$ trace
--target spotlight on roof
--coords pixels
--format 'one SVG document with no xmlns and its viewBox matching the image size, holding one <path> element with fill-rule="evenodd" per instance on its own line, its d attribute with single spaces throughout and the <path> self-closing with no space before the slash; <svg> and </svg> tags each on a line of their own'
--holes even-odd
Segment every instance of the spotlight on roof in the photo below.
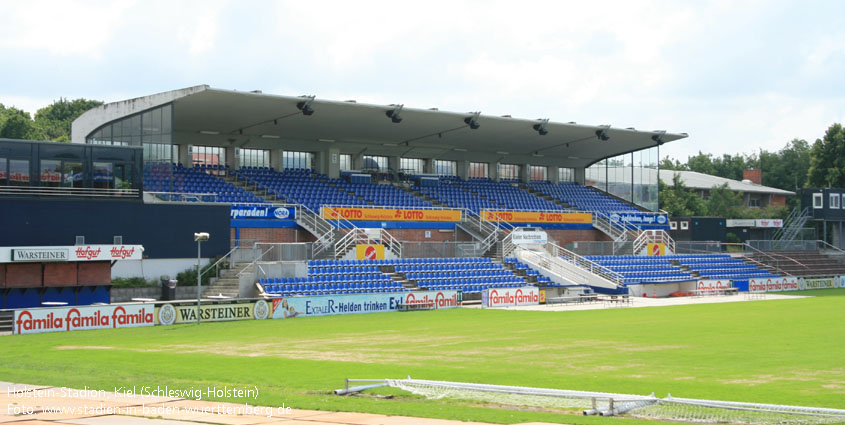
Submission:
<svg viewBox="0 0 845 425">
<path fill-rule="evenodd" d="M 608 132 L 609 127 L 610 129 L 610 125 L 604 125 L 606 126 L 601 126 L 601 128 L 595 131 L 595 133 L 598 139 L 602 141 L 606 141 L 610 139 Z"/>
<path fill-rule="evenodd" d="M 548 134 L 548 130 L 546 128 L 547 123 L 548 125 L 549 119 L 540 119 L 541 122 L 537 124 L 533 125 L 533 129 L 537 131 L 539 135 L 543 136 Z"/>
<path fill-rule="evenodd" d="M 478 121 L 480 115 L 480 111 L 476 112 L 472 113 L 472 116 L 468 117 L 465 118 L 464 121 L 471 129 L 475 130 L 481 127 Z"/>
<path fill-rule="evenodd" d="M 297 103 L 296 106 L 301 112 L 302 110 L 303 115 L 309 116 L 313 114 L 314 110 L 311 105 L 315 98 L 313 95 L 309 96 L 299 96 L 305 99 L 305 100 Z"/>
<path fill-rule="evenodd" d="M 395 107 L 394 108 L 393 110 L 386 111 L 386 116 L 390 118 L 393 123 L 400 123 L 402 120 L 402 116 L 401 118 L 400 113 L 404 107 L 403 103 L 398 105 L 390 105 Z"/>
<path fill-rule="evenodd" d="M 666 131 L 664 130 L 660 130 L 651 136 L 651 139 L 657 143 L 658 145 L 662 145 L 664 142 L 663 138 L 666 133 Z"/>
</svg>

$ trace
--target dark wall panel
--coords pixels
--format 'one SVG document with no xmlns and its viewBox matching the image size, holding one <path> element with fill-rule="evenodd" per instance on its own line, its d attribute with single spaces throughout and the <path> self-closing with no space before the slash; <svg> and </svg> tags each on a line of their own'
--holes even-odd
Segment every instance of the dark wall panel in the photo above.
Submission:
<svg viewBox="0 0 845 425">
<path fill-rule="evenodd" d="M 197 245 L 193 240 L 193 232 L 207 232 L 211 234 L 210 240 L 202 244 L 203 258 L 226 254 L 230 248 L 229 206 L 146 204 L 131 202 L 127 203 L 84 201 L 1 200 L 0 208 L 0 246 L 29 246 L 74 245 L 76 235 L 84 235 L 86 244 L 112 244 L 114 235 L 122 235 L 124 244 L 142 244 L 145 249 L 144 256 L 150 258 L 192 258 L 196 256 Z"/>
</svg>

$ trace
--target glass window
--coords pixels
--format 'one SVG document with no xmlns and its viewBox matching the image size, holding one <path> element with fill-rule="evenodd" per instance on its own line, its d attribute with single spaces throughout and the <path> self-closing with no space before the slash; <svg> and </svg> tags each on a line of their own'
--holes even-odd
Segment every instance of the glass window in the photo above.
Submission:
<svg viewBox="0 0 845 425">
<path fill-rule="evenodd" d="M 40 163 L 40 186 L 45 187 L 59 187 L 62 179 L 61 161 L 55 160 L 42 160 Z"/>
<path fill-rule="evenodd" d="M 93 162 L 94 172 L 94 188 L 107 189 L 114 188 L 114 181 L 113 164 L 106 162 Z"/>
<path fill-rule="evenodd" d="M 84 187 L 84 178 L 82 164 L 78 162 L 69 162 L 65 161 L 63 165 L 62 187 L 69 187 L 80 188 Z"/>
<path fill-rule="evenodd" d="M 840 195 L 838 194 L 833 193 L 829 194 L 829 200 L 830 208 L 833 209 L 840 209 Z"/>
<path fill-rule="evenodd" d="M 510 164 L 498 163 L 498 169 L 499 179 L 507 179 L 511 180 L 516 179 L 520 179 L 520 172 L 521 166 L 517 164 Z"/>
<path fill-rule="evenodd" d="M 547 167 L 543 166 L 530 166 L 530 180 L 535 181 L 543 181 L 548 180 L 547 175 Z"/>
<path fill-rule="evenodd" d="M 352 155 L 348 154 L 340 154 L 339 160 L 340 164 L 339 163 L 340 171 L 349 171 L 353 169 L 352 166 Z"/>
<path fill-rule="evenodd" d="M 309 152 L 300 152 L 284 151 L 282 164 L 284 169 L 311 169 L 313 161 L 314 154 Z"/>
<path fill-rule="evenodd" d="M 375 170 L 384 171 L 388 170 L 388 158 L 385 156 L 376 156 L 365 155 L 363 158 L 363 170 Z"/>
<path fill-rule="evenodd" d="M 9 162 L 9 186 L 30 186 L 30 164 L 29 160 L 23 160 L 11 159 Z"/>
<path fill-rule="evenodd" d="M 560 167 L 562 168 L 558 168 L 558 176 L 560 182 L 575 182 L 575 170 L 572 168 L 564 168 Z"/>
<path fill-rule="evenodd" d="M 270 167 L 270 150 L 254 149 L 239 149 L 239 167 Z"/>
<path fill-rule="evenodd" d="M 457 165 L 456 161 L 440 160 L 435 160 L 434 162 L 435 174 L 440 175 L 453 176 L 457 175 Z"/>
<path fill-rule="evenodd" d="M 823 208 L 823 194 L 821 193 L 813 193 L 813 208 L 815 209 L 819 209 Z"/>
<path fill-rule="evenodd" d="M 758 208 L 761 206 L 761 202 L 759 198 L 749 198 L 748 202 L 748 206 L 752 208 Z"/>
<path fill-rule="evenodd" d="M 118 189 L 130 189 L 132 186 L 132 168 L 130 164 L 123 164 L 119 163 L 114 165 L 114 187 Z"/>
<path fill-rule="evenodd" d="M 6 158 L 4 158 L 0 157 L 0 186 L 6 186 L 8 183 L 8 176 L 7 163 Z"/>
<path fill-rule="evenodd" d="M 400 171 L 407 174 L 422 174 L 424 169 L 424 160 L 416 158 L 400 158 Z"/>
<path fill-rule="evenodd" d="M 225 165 L 226 162 L 225 157 L 225 148 L 213 146 L 202 146 L 194 145 L 192 153 L 192 161 L 193 165 L 203 165 L 210 166 Z"/>
<path fill-rule="evenodd" d="M 473 178 L 485 178 L 489 177 L 488 170 L 489 172 L 488 163 L 478 162 L 470 162 L 469 164 L 468 177 Z"/>
</svg>

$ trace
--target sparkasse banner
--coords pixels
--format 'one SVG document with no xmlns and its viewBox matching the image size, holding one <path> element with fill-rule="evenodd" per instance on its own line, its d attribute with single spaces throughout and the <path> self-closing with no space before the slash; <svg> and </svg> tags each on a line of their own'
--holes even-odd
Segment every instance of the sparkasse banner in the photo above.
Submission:
<svg viewBox="0 0 845 425">
<path fill-rule="evenodd" d="M 39 308 L 16 310 L 14 314 L 13 333 L 22 334 L 83 330 L 151 326 L 155 325 L 153 305 L 131 305 L 83 306 L 52 308 Z"/>
<path fill-rule="evenodd" d="M 795 291 L 799 289 L 799 285 L 798 278 L 794 277 L 780 277 L 778 278 L 754 279 L 749 279 L 749 292 L 770 292 L 791 291 Z"/>
<path fill-rule="evenodd" d="M 533 305 L 538 305 L 540 301 L 540 293 L 538 287 L 524 287 L 520 288 L 495 288 L 487 289 L 482 292 L 482 307 L 503 307 Z"/>
</svg>

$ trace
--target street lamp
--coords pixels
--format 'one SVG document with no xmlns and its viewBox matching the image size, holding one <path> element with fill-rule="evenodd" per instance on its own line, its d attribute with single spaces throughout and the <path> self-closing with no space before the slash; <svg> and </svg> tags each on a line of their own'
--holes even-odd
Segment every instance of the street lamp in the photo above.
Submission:
<svg viewBox="0 0 845 425">
<path fill-rule="evenodd" d="M 209 240 L 210 235 L 206 232 L 201 232 L 197 233 L 194 233 L 194 241 L 196 241 L 198 250 L 197 253 L 197 319 L 197 324 L 200 325 L 201 301 L 201 243 Z"/>
</svg>

